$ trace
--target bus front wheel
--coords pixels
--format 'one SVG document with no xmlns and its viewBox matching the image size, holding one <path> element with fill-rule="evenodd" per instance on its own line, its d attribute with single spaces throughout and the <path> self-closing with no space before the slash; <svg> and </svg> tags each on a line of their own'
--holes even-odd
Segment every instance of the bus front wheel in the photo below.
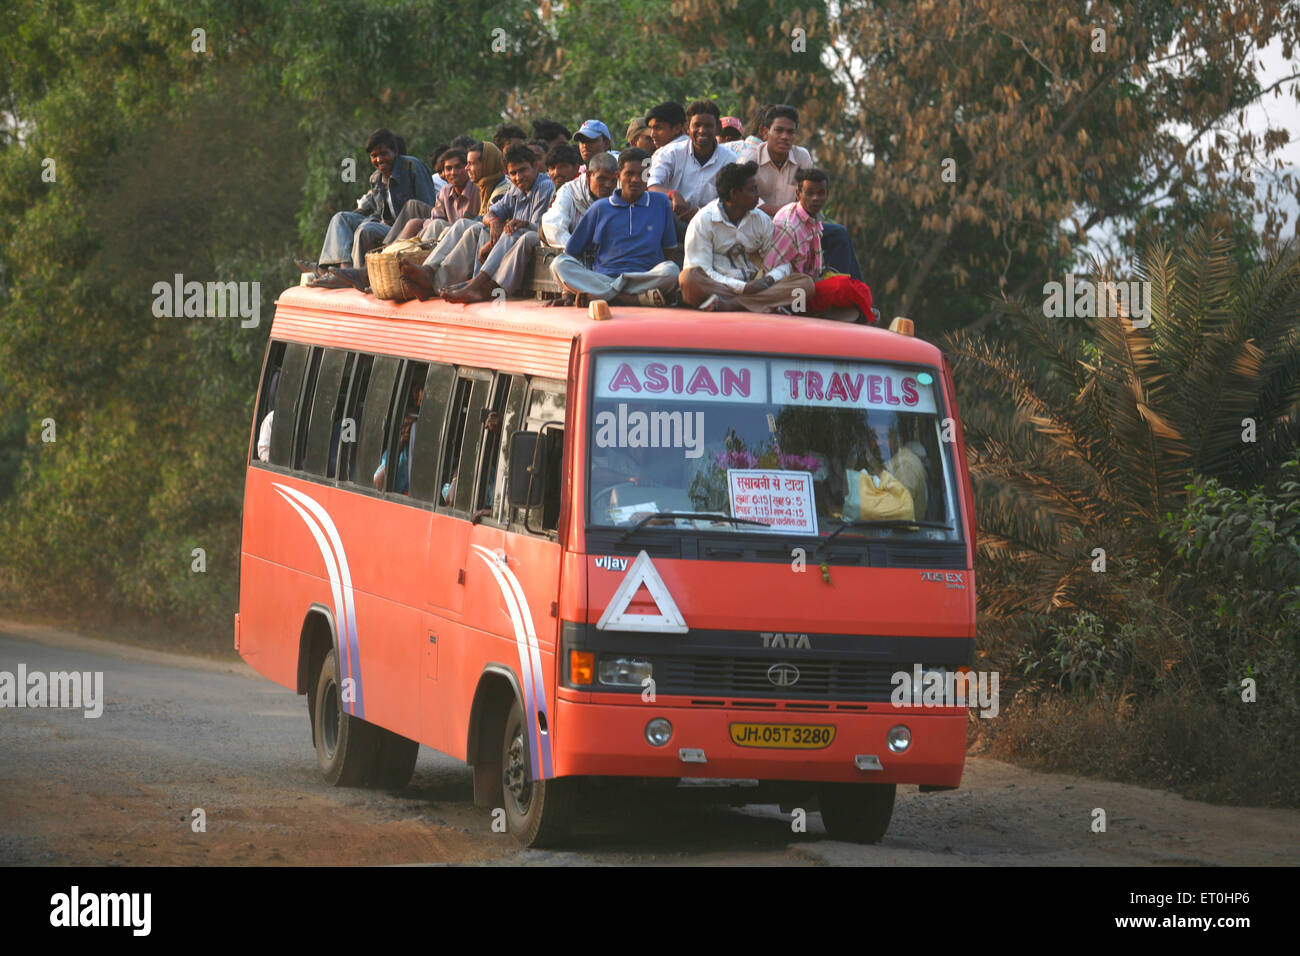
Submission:
<svg viewBox="0 0 1300 956">
<path fill-rule="evenodd" d="M 372 772 L 376 755 L 375 727 L 360 719 L 347 714 L 343 707 L 342 696 L 337 677 L 335 652 L 331 649 L 322 663 L 313 700 L 315 728 L 315 740 L 319 766 L 326 782 L 333 786 L 360 786 Z"/>
<path fill-rule="evenodd" d="M 858 843 L 877 843 L 882 839 L 889 826 L 895 799 L 896 784 L 825 783 L 817 789 L 824 826 L 833 839 Z"/>
<path fill-rule="evenodd" d="M 561 778 L 533 779 L 530 769 L 528 728 L 522 707 L 516 698 L 505 721 L 501 755 L 501 769 L 504 808 L 509 832 L 525 847 L 554 845 L 567 837 L 567 826 L 572 817 L 575 799 L 575 781 Z"/>
</svg>

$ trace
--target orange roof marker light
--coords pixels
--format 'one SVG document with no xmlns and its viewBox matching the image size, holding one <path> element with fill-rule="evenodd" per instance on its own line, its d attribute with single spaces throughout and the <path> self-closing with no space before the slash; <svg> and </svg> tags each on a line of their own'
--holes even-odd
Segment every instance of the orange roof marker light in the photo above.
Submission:
<svg viewBox="0 0 1300 956">
<path fill-rule="evenodd" d="M 908 336 L 914 336 L 914 322 L 909 318 L 901 316 L 895 316 L 891 322 L 889 330 L 895 333 Z"/>
<path fill-rule="evenodd" d="M 604 300 L 597 299 L 590 302 L 588 308 L 588 314 L 590 319 L 597 321 L 607 320 L 611 318 L 611 311 L 608 302 Z"/>
</svg>

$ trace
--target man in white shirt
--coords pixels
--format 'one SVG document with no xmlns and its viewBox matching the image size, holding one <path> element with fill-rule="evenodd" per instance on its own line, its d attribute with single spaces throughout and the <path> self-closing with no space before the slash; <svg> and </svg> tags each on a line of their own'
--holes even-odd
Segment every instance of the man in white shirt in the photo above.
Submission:
<svg viewBox="0 0 1300 956">
<path fill-rule="evenodd" d="M 675 216 L 683 223 L 689 222 L 702 207 L 718 197 L 715 181 L 719 171 L 725 166 L 736 162 L 735 153 L 718 143 L 717 137 L 721 114 L 716 104 L 708 100 L 692 102 L 687 108 L 687 138 L 676 140 L 658 149 L 653 156 L 648 182 L 649 190 L 667 194 L 672 202 Z"/>
<path fill-rule="evenodd" d="M 609 197 L 618 186 L 617 158 L 609 151 L 593 157 L 588 164 L 586 173 L 560 187 L 552 204 L 542 218 L 541 232 L 543 240 L 549 245 L 563 248 L 580 219 L 597 199 Z"/>
<path fill-rule="evenodd" d="M 684 107 L 679 103 L 672 101 L 666 101 L 657 105 L 647 113 L 646 121 L 654 146 L 649 152 L 654 152 L 672 143 L 689 139 L 685 132 L 686 117 Z"/>
<path fill-rule="evenodd" d="M 744 309 L 755 312 L 794 311 L 795 294 L 802 291 L 799 312 L 813 292 L 813 278 L 793 271 L 787 261 L 764 273 L 762 263 L 773 244 L 773 220 L 758 209 L 757 164 L 751 163 L 729 164 L 719 172 L 717 184 L 718 198 L 705 205 L 692 220 L 686 234 L 684 264 L 679 280 L 685 302 L 706 311 Z"/>
<path fill-rule="evenodd" d="M 759 209 L 773 217 L 778 210 L 796 201 L 796 176 L 799 170 L 814 168 L 809 151 L 794 143 L 798 131 L 799 113 L 793 106 L 779 104 L 766 107 L 759 122 L 759 132 L 762 142 L 744 147 L 738 154 L 741 161 L 754 160 L 758 165 Z M 823 230 L 823 250 L 827 267 L 860 282 L 864 278 L 848 230 L 841 224 L 821 218 Z"/>
</svg>

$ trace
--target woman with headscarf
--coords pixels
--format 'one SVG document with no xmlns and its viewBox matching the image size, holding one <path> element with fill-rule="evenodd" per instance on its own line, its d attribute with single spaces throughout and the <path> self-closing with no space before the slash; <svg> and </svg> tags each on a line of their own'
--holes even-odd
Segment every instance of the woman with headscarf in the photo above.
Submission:
<svg viewBox="0 0 1300 956">
<path fill-rule="evenodd" d="M 504 174 L 504 159 L 499 149 L 491 141 L 480 141 L 468 148 L 466 165 L 471 179 L 478 187 L 480 199 L 480 209 L 484 210 L 508 191 L 510 183 Z M 391 239 L 418 237 L 436 241 L 449 223 L 443 223 L 443 228 L 432 232 L 424 232 L 428 222 L 429 209 L 416 211 L 402 220 L 399 228 L 391 234 Z"/>
<path fill-rule="evenodd" d="M 478 148 L 469 150 L 467 163 L 471 177 L 479 187 L 483 209 L 500 198 L 511 186 L 504 174 L 505 166 L 502 153 L 492 142 L 484 140 L 480 143 Z"/>
</svg>

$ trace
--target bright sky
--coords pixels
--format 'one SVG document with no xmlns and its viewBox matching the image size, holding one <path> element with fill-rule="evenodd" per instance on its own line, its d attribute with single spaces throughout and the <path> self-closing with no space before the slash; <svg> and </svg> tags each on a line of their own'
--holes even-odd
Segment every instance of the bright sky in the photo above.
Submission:
<svg viewBox="0 0 1300 956">
<path fill-rule="evenodd" d="M 1285 83 L 1244 111 L 1244 127 L 1260 138 L 1269 127 L 1285 129 L 1291 136 L 1290 141 L 1267 158 L 1266 169 L 1255 169 L 1256 195 L 1263 196 L 1268 185 L 1288 171 L 1300 179 L 1300 104 L 1297 100 L 1294 80 Z M 1294 59 L 1288 62 L 1283 55 L 1281 42 L 1276 40 L 1259 52 L 1257 73 L 1261 88 L 1266 88 L 1283 78 L 1300 72 L 1300 60 Z M 1281 234 L 1283 239 L 1295 235 L 1300 206 L 1295 195 L 1280 188 L 1274 205 L 1286 213 L 1287 219 Z M 1099 228 L 1090 233 L 1091 242 L 1085 251 L 1091 251 L 1110 244 L 1114 233 L 1109 229 Z M 1261 232 L 1266 218 L 1260 213 L 1256 218 L 1256 229 Z M 1185 137 L 1190 137 L 1192 130 L 1179 124 L 1175 129 L 1182 128 Z M 1280 161 L 1282 168 L 1275 172 L 1272 167 Z"/>
</svg>

